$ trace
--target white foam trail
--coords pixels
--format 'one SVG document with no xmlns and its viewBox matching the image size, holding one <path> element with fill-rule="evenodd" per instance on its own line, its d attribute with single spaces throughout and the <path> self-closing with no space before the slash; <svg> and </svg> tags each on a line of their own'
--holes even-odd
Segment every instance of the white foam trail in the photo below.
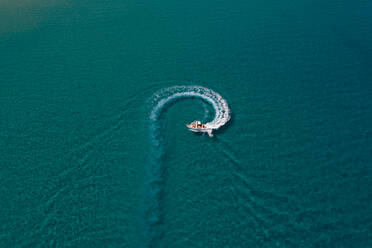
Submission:
<svg viewBox="0 0 372 248">
<path fill-rule="evenodd" d="M 209 131 L 211 137 L 212 131 L 218 129 L 230 120 L 230 110 L 226 101 L 219 94 L 212 90 L 201 86 L 174 86 L 157 91 L 150 100 L 149 104 L 153 106 L 149 117 L 150 153 L 148 166 L 146 168 L 146 176 L 143 191 L 144 196 L 142 206 L 141 228 L 142 234 L 140 247 L 150 247 L 154 246 L 159 236 L 161 236 L 161 228 L 158 226 L 161 221 L 161 210 L 159 206 L 162 192 L 163 169 L 161 165 L 162 156 L 164 152 L 161 139 L 159 120 L 162 112 L 172 103 L 181 98 L 199 98 L 207 102 L 212 105 L 215 111 L 215 116 L 213 120 L 205 124 Z"/>
<path fill-rule="evenodd" d="M 222 98 L 220 94 L 210 89 L 200 86 L 175 86 L 168 88 L 164 89 L 157 92 L 152 99 L 152 101 L 155 105 L 151 113 L 150 118 L 151 120 L 156 121 L 165 106 L 169 103 L 179 98 L 192 97 L 197 97 L 202 99 L 213 105 L 215 111 L 215 115 L 214 119 L 210 122 L 206 123 L 207 128 L 211 129 L 216 130 L 225 124 L 230 120 L 230 110 L 227 103 L 225 99 Z"/>
</svg>

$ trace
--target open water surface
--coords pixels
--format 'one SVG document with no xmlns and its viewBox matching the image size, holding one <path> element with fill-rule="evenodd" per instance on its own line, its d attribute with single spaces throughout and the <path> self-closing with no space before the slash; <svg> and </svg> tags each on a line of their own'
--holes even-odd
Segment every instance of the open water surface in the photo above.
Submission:
<svg viewBox="0 0 372 248">
<path fill-rule="evenodd" d="M 372 247 L 372 2 L 367 0 L 293 1 L 216 1 L 52 0 L 15 1 L 0 2 L 0 247 L 289 247 Z M 201 85 L 217 92 L 228 102 L 232 119 L 210 137 L 189 132 L 184 125 L 194 120 L 211 121 L 214 117 L 214 107 L 200 98 L 186 98 L 165 106 L 157 124 L 157 133 L 151 137 L 149 118 L 152 109 L 151 100 L 156 92 L 175 85 Z M 154 167 L 159 180 L 150 181 Z M 161 153 L 153 155 L 154 143 Z"/>
</svg>

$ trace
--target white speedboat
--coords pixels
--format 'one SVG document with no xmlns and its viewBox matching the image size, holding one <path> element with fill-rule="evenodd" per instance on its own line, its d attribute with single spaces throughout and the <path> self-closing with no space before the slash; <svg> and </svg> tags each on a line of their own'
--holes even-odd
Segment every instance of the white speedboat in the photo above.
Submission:
<svg viewBox="0 0 372 248">
<path fill-rule="evenodd" d="M 189 129 L 190 131 L 195 132 L 204 132 L 208 133 L 208 135 L 212 137 L 212 129 L 207 127 L 207 125 L 202 123 L 199 121 L 194 121 L 191 123 L 186 125 Z"/>
</svg>

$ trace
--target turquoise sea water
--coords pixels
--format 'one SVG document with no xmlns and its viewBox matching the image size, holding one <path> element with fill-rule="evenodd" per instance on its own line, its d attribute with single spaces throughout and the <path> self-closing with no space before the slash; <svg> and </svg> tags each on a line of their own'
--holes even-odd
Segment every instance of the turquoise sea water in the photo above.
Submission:
<svg viewBox="0 0 372 248">
<path fill-rule="evenodd" d="M 16 1 L 0 2 L 0 247 L 286 247 L 372 247 L 372 6 L 368 0 L 344 1 L 209 1 L 106 1 L 46 0 Z M 147 168 L 151 159 L 148 119 L 152 107 L 150 99 L 157 90 L 175 85 L 195 85 L 205 86 L 219 92 L 229 104 L 233 118 L 216 133 L 214 138 L 189 132 L 184 125 L 196 119 L 207 121 L 214 118 L 213 107 L 199 99 L 184 99 L 166 107 L 160 121 L 159 144 L 163 152 L 157 163 L 161 180 L 155 184 L 159 191 L 154 199 L 149 196 Z M 144 202 L 158 203 L 157 221 L 143 221 Z"/>
</svg>

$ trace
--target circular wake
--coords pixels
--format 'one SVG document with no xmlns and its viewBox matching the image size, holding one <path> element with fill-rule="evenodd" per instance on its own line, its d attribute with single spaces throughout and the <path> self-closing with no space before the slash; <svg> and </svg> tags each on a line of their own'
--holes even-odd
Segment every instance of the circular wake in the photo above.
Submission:
<svg viewBox="0 0 372 248">
<path fill-rule="evenodd" d="M 163 89 L 155 93 L 150 99 L 149 103 L 152 108 L 149 116 L 149 120 L 150 151 L 149 162 L 146 168 L 146 176 L 143 191 L 143 197 L 141 223 L 140 227 L 142 232 L 141 242 L 140 247 L 152 247 L 155 243 L 162 233 L 160 224 L 161 220 L 161 208 L 159 207 L 162 190 L 163 170 L 161 161 L 164 152 L 160 132 L 159 120 L 162 113 L 169 105 L 183 98 L 199 98 L 212 105 L 215 111 L 215 116 L 213 120 L 205 124 L 205 131 L 212 137 L 212 131 L 218 129 L 230 120 L 230 110 L 226 101 L 219 94 L 212 90 L 201 86 L 175 86 Z"/>
<path fill-rule="evenodd" d="M 150 120 L 156 122 L 164 108 L 170 103 L 180 98 L 191 97 L 196 97 L 206 101 L 213 106 L 215 111 L 215 115 L 214 119 L 210 122 L 206 123 L 207 128 L 214 130 L 218 129 L 229 121 L 230 117 L 230 110 L 226 101 L 217 93 L 207 88 L 200 86 L 176 86 L 164 89 L 163 89 L 155 93 L 151 101 L 154 106 L 150 115 Z"/>
</svg>

